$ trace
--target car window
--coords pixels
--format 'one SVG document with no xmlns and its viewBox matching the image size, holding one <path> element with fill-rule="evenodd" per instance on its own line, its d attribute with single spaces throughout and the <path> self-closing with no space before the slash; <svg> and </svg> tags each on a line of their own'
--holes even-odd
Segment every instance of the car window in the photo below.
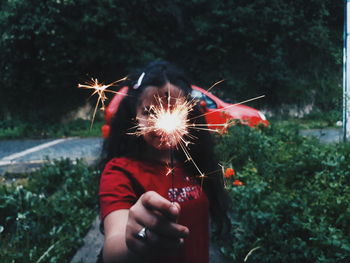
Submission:
<svg viewBox="0 0 350 263">
<path fill-rule="evenodd" d="M 201 92 L 197 90 L 193 89 L 191 93 L 191 96 L 196 99 L 200 100 L 204 100 L 206 103 L 206 107 L 212 109 L 218 108 L 217 107 L 217 106 L 215 102 L 207 96 Z"/>
<path fill-rule="evenodd" d="M 213 109 L 217 108 L 217 106 L 215 102 L 207 96 L 203 94 L 204 99 L 206 103 L 207 108 Z"/>
<path fill-rule="evenodd" d="M 191 93 L 191 96 L 196 99 L 201 100 L 203 99 L 203 95 L 200 91 L 193 89 Z"/>
</svg>

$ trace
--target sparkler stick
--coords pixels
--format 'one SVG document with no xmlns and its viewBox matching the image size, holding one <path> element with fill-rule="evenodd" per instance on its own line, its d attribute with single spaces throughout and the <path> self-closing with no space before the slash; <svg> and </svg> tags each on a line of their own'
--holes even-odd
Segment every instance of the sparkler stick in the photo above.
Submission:
<svg viewBox="0 0 350 263">
<path fill-rule="evenodd" d="M 174 169 L 174 149 L 171 149 L 170 152 L 170 161 L 171 177 L 172 177 L 171 180 L 171 187 L 173 191 L 173 193 L 175 193 L 174 188 L 174 178 L 175 174 Z M 172 200 L 170 201 L 175 202 L 175 197 L 173 194 L 171 198 Z"/>
<path fill-rule="evenodd" d="M 170 160 L 171 178 L 171 187 L 173 191 L 173 193 L 175 193 L 174 184 L 175 171 L 174 170 L 174 149 L 175 148 L 171 147 L 170 152 Z M 170 87 L 168 84 L 168 92 L 167 103 L 168 109 L 169 109 L 171 101 L 170 91 Z M 175 200 L 175 195 L 172 195 L 172 200 L 170 201 L 174 202 Z"/>
</svg>

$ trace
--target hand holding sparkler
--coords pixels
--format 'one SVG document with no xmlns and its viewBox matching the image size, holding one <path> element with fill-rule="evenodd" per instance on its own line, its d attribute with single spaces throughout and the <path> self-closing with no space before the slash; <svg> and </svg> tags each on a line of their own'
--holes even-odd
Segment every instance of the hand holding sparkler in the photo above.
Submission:
<svg viewBox="0 0 350 263">
<path fill-rule="evenodd" d="M 180 213 L 180 204 L 169 202 L 169 201 L 155 192 L 149 191 L 142 195 L 138 200 L 135 205 L 131 207 L 129 211 L 128 222 L 126 229 L 126 245 L 132 250 L 142 255 L 149 253 L 149 246 L 160 249 L 157 253 L 161 251 L 167 253 L 183 244 L 184 240 L 189 234 L 189 229 L 182 225 L 176 223 Z M 146 242 L 147 246 L 144 245 Z"/>
</svg>

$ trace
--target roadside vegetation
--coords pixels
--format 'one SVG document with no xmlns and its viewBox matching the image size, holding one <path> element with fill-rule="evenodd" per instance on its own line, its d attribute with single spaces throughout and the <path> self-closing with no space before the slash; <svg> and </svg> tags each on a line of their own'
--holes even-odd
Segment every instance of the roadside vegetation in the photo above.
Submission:
<svg viewBox="0 0 350 263">
<path fill-rule="evenodd" d="M 225 179 L 226 188 L 232 200 L 230 211 L 232 227 L 230 240 L 219 242 L 222 252 L 233 262 L 261 262 L 269 263 L 290 262 L 319 262 L 329 263 L 350 262 L 350 211 L 348 201 L 350 197 L 350 144 L 320 144 L 317 140 L 299 136 L 299 127 L 294 125 L 273 125 L 268 128 L 254 129 L 239 125 L 230 128 L 227 134 L 217 138 L 218 142 L 216 149 L 220 162 L 226 168 L 232 168 Z M 16 175 L 11 179 L 4 180 L 0 188 L 0 258 L 5 262 L 22 262 L 24 257 L 29 262 L 68 262 L 82 242 L 84 236 L 98 212 L 97 203 L 97 194 L 99 171 L 79 161 L 60 160 L 46 165 L 41 169 L 30 174 Z"/>
<path fill-rule="evenodd" d="M 73 162 L 69 160 L 59 160 L 46 165 L 41 169 L 30 174 L 16 176 L 21 178 L 10 183 L 3 178 L 0 187 L 0 254 L 1 262 L 16 262 L 21 263 L 25 258 L 25 262 L 48 262 L 52 263 L 67 262 L 82 244 L 82 240 L 98 213 L 97 202 L 97 195 L 99 172 L 94 167 L 89 167 L 81 161 Z"/>
<path fill-rule="evenodd" d="M 74 136 L 81 137 L 101 137 L 101 128 L 103 124 L 103 120 L 99 119 L 95 121 L 91 128 L 91 121 L 88 120 L 78 119 L 64 123 L 58 123 L 49 125 L 41 123 L 35 123 L 25 122 L 17 120 L 4 120 L 0 121 L 0 140 L 9 139 L 34 139 L 53 138 L 70 137 Z"/>
<path fill-rule="evenodd" d="M 222 251 L 234 262 L 258 262 L 262 263 L 297 262 L 318 262 L 337 263 L 350 261 L 350 211 L 349 207 L 350 189 L 350 144 L 332 144 L 328 145 L 320 144 L 317 140 L 299 136 L 299 128 L 294 125 L 277 126 L 261 130 L 251 129 L 244 126 L 236 126 L 231 128 L 228 134 L 222 137 L 216 150 L 223 164 L 234 169 L 235 173 L 229 178 L 225 179 L 229 194 L 233 202 L 231 210 L 232 229 L 231 233 L 232 241 L 222 244 Z"/>
<path fill-rule="evenodd" d="M 340 107 L 336 107 L 340 110 L 321 111 L 316 109 L 312 111 L 308 114 L 306 114 L 302 117 L 293 117 L 287 114 L 282 114 L 273 117 L 269 119 L 270 123 L 281 125 L 293 125 L 297 126 L 301 129 L 305 130 L 306 129 L 313 129 L 336 128 L 340 128 L 342 125 L 342 116 L 341 112 Z"/>
</svg>

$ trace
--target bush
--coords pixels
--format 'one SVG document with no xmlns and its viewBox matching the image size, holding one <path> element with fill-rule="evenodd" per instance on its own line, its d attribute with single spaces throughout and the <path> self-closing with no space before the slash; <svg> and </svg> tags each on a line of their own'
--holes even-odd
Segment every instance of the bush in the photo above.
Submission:
<svg viewBox="0 0 350 263">
<path fill-rule="evenodd" d="M 4 139 L 27 138 L 31 138 L 35 139 L 42 138 L 48 138 L 67 137 L 71 136 L 88 137 L 97 137 L 101 136 L 101 127 L 104 123 L 101 118 L 97 118 L 91 127 L 91 121 L 87 120 L 79 119 L 73 120 L 63 124 L 58 123 L 49 125 L 42 122 L 37 123 L 25 122 L 21 121 L 17 119 L 11 119 L 0 121 L 0 140 Z"/>
<path fill-rule="evenodd" d="M 350 258 L 350 207 L 348 201 L 350 197 L 350 144 L 323 145 L 312 139 L 304 138 L 298 135 L 298 130 L 295 126 L 281 128 L 273 126 L 263 130 L 251 129 L 241 126 L 235 126 L 222 139 L 216 149 L 223 162 L 228 166 L 234 167 L 236 171 L 235 178 L 243 182 L 243 186 L 232 186 L 232 179 L 227 179 L 228 191 L 233 200 L 232 217 L 233 230 L 232 232 L 233 242 L 222 245 L 222 250 L 228 257 L 236 262 L 243 262 L 248 255 L 247 262 L 348 262 Z"/>
<path fill-rule="evenodd" d="M 24 186 L 7 186 L 3 185 L 0 189 L 0 216 L 1 228 L 0 241 L 1 245 L 0 256 L 2 262 L 23 262 L 24 258 L 28 262 L 52 262 L 66 262 L 81 244 L 84 236 L 97 214 L 97 195 L 99 172 L 87 166 L 79 160 L 75 165 L 69 160 L 60 160 L 47 165 L 40 170 L 28 176 L 28 183 Z"/>
</svg>

